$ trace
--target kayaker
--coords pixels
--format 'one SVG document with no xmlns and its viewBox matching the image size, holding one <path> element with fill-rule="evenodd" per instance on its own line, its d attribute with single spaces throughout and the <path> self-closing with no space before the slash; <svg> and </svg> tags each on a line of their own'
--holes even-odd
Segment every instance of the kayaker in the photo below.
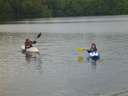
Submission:
<svg viewBox="0 0 128 96">
<path fill-rule="evenodd" d="M 91 48 L 87 50 L 88 53 L 92 52 L 96 52 L 97 50 L 96 44 L 94 43 L 92 43 L 91 46 Z"/>
<path fill-rule="evenodd" d="M 29 39 L 27 38 L 25 42 L 25 49 L 31 48 L 32 47 L 32 43 L 34 43 Z"/>
<path fill-rule="evenodd" d="M 92 43 L 91 46 L 91 48 L 86 51 L 90 54 L 88 54 L 89 56 L 88 55 L 87 60 L 92 59 L 94 61 L 96 61 L 100 59 L 100 56 L 95 43 Z"/>
</svg>

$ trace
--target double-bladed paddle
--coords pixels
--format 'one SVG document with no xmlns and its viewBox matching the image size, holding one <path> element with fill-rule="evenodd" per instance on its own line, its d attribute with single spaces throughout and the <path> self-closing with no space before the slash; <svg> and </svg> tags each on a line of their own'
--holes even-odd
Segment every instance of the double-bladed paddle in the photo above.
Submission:
<svg viewBox="0 0 128 96">
<path fill-rule="evenodd" d="M 41 37 L 42 33 L 40 32 L 36 37 L 36 39 L 31 43 L 36 44 L 37 43 L 37 39 Z"/>
</svg>

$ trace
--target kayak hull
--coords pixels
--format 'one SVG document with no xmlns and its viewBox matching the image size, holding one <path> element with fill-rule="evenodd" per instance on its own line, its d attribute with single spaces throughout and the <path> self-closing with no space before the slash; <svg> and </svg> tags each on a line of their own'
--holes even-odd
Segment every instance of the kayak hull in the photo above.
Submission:
<svg viewBox="0 0 128 96">
<path fill-rule="evenodd" d="M 34 47 L 29 48 L 25 50 L 25 46 L 23 44 L 21 47 L 22 52 L 35 53 L 39 53 L 39 52 L 38 48 Z"/>
<path fill-rule="evenodd" d="M 88 57 L 94 61 L 96 61 L 100 59 L 100 56 L 91 56 L 93 57 Z"/>
</svg>

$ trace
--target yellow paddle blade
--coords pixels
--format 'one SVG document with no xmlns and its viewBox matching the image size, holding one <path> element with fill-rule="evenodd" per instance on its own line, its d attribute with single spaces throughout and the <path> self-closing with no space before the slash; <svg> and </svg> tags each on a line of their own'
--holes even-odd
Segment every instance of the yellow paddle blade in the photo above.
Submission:
<svg viewBox="0 0 128 96">
<path fill-rule="evenodd" d="M 77 53 L 78 52 L 82 52 L 86 50 L 85 48 L 76 48 Z"/>
<path fill-rule="evenodd" d="M 78 55 L 77 60 L 80 64 L 84 63 L 84 57 L 83 56 L 79 56 Z"/>
</svg>

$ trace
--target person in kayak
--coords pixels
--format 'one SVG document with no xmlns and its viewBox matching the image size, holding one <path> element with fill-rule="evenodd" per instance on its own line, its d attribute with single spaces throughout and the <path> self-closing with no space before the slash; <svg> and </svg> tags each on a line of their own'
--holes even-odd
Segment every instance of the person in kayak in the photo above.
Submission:
<svg viewBox="0 0 128 96">
<path fill-rule="evenodd" d="M 27 38 L 25 42 L 25 49 L 31 48 L 33 43 L 30 39 Z"/>
<path fill-rule="evenodd" d="M 97 48 L 95 43 L 92 43 L 91 46 L 91 48 L 87 50 L 88 53 L 93 52 L 97 52 Z"/>
<path fill-rule="evenodd" d="M 100 55 L 99 54 L 95 43 L 92 43 L 91 46 L 91 48 L 86 51 L 89 53 L 88 61 L 89 59 L 90 58 L 95 61 L 99 60 L 100 59 Z"/>
</svg>

